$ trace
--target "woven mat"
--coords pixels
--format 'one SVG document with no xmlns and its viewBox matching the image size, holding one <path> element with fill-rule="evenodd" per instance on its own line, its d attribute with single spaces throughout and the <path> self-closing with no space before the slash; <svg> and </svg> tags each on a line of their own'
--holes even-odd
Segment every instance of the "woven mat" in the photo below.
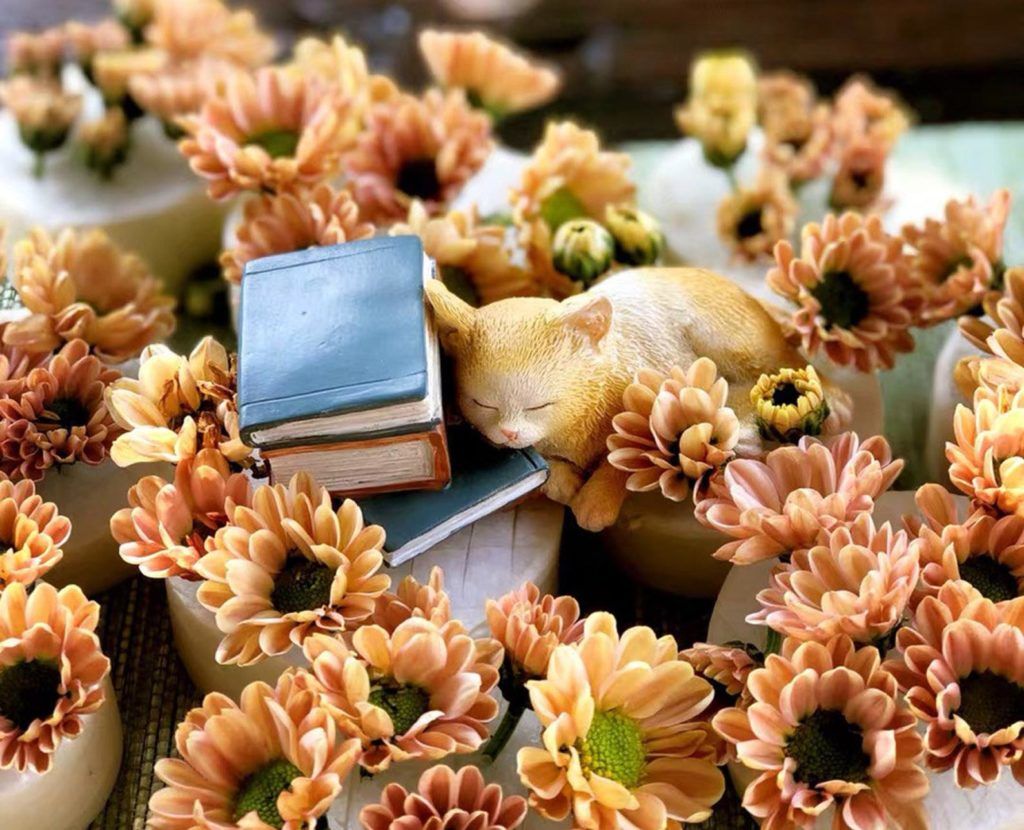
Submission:
<svg viewBox="0 0 1024 830">
<path fill-rule="evenodd" d="M 153 774 L 154 761 L 173 754 L 174 729 L 190 708 L 200 703 L 200 696 L 190 681 L 174 650 L 163 582 L 139 576 L 98 597 L 103 609 L 99 631 L 105 652 L 112 660 L 112 677 L 123 719 L 125 748 L 120 779 L 104 811 L 92 825 L 92 830 L 144 830 L 148 798 L 159 785 Z M 624 626 L 642 621 L 661 633 L 670 633 L 686 644 L 705 638 L 712 602 L 685 600 L 635 586 L 595 549 L 587 534 L 571 528 L 567 530 L 562 561 L 562 591 L 576 594 L 587 612 L 600 609 L 613 611 Z M 741 809 L 736 794 L 729 789 L 711 820 L 700 826 L 722 830 L 744 830 L 756 826 Z"/>
</svg>

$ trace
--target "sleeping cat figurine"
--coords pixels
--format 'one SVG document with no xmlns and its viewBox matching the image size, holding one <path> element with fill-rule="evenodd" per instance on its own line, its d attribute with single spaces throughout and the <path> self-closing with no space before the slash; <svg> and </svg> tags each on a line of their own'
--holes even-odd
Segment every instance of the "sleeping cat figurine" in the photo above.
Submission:
<svg viewBox="0 0 1024 830">
<path fill-rule="evenodd" d="M 748 393 L 761 374 L 807 363 L 785 339 L 781 327 L 759 302 L 723 276 L 695 268 L 640 268 L 617 273 L 585 293 L 560 301 L 541 298 L 510 298 L 476 309 L 452 294 L 439 279 L 430 281 L 426 291 L 443 347 L 454 359 L 458 404 L 465 418 L 492 443 L 517 448 L 533 446 L 551 465 L 545 492 L 551 499 L 571 506 L 580 527 L 597 531 L 615 522 L 624 499 L 627 474 L 614 468 L 606 460 L 606 439 L 612 430 L 612 417 L 622 409 L 622 393 L 639 369 L 649 368 L 666 374 L 674 364 L 686 369 L 698 356 L 710 357 L 731 386 L 729 404 L 735 410 L 742 429 L 738 451 L 745 455 L 761 449 Z M 822 377 L 830 402 L 848 401 L 847 396 Z"/>
</svg>

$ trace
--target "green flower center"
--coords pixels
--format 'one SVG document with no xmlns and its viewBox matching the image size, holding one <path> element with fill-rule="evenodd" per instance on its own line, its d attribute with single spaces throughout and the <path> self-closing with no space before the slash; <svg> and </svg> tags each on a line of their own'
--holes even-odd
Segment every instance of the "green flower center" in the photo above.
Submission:
<svg viewBox="0 0 1024 830">
<path fill-rule="evenodd" d="M 634 789 L 640 785 L 645 767 L 646 752 L 640 727 L 632 718 L 614 710 L 610 711 L 595 711 L 587 736 L 576 741 L 583 771 L 588 774 L 592 773 L 616 781 L 628 789 Z"/>
<path fill-rule="evenodd" d="M 275 610 L 284 613 L 293 613 L 316 609 L 330 604 L 331 590 L 335 575 L 334 571 L 319 562 L 309 560 L 303 556 L 293 554 L 288 559 L 283 570 L 276 577 L 270 599 Z"/>
<path fill-rule="evenodd" d="M 396 179 L 396 188 L 412 198 L 428 201 L 435 201 L 441 197 L 441 185 L 437 174 L 436 163 L 433 158 L 423 158 L 406 161 L 399 170 Z"/>
<path fill-rule="evenodd" d="M 563 223 L 576 218 L 586 217 L 586 210 L 582 202 L 567 188 L 563 186 L 556 190 L 543 200 L 540 206 L 540 215 L 553 234 Z"/>
<path fill-rule="evenodd" d="M 249 145 L 255 145 L 262 148 L 273 158 L 287 157 L 295 155 L 299 141 L 299 134 L 293 130 L 274 128 L 249 135 L 244 142 Z"/>
<path fill-rule="evenodd" d="M 269 763 L 246 778 L 240 786 L 235 802 L 233 820 L 237 822 L 254 810 L 263 822 L 275 828 L 283 827 L 284 821 L 277 809 L 277 800 L 279 795 L 290 787 L 293 781 L 304 776 L 302 771 L 285 759 L 279 759 Z"/>
<path fill-rule="evenodd" d="M 870 299 L 867 293 L 857 284 L 847 271 L 831 271 L 824 274 L 821 281 L 810 290 L 811 295 L 817 300 L 821 307 L 821 314 L 825 320 L 827 329 L 835 326 L 850 330 L 868 316 L 870 309 Z"/>
<path fill-rule="evenodd" d="M 745 213 L 739 220 L 736 226 L 736 233 L 739 239 L 748 239 L 756 236 L 764 232 L 762 217 L 763 212 L 761 208 L 756 208 Z"/>
<path fill-rule="evenodd" d="M 786 755 L 798 763 L 794 774 L 796 779 L 813 787 L 830 780 L 837 780 L 858 783 L 867 781 L 870 759 L 863 749 L 863 736 L 860 728 L 848 722 L 840 711 L 819 709 L 802 720 L 793 733 L 788 737 L 785 748 Z"/>
<path fill-rule="evenodd" d="M 47 660 L 32 660 L 17 663 L 0 669 L 0 716 L 10 722 L 20 731 L 24 732 L 35 720 L 42 720 L 52 715 L 60 698 L 61 673 L 56 664 Z"/>
<path fill-rule="evenodd" d="M 776 385 L 772 392 L 771 399 L 772 404 L 779 406 L 795 405 L 799 402 L 801 395 L 796 386 L 790 382 L 784 382 Z"/>
<path fill-rule="evenodd" d="M 955 713 L 968 723 L 975 734 L 990 734 L 1024 720 L 1024 686 L 1014 682 L 1005 677 L 986 670 L 979 672 L 973 672 L 959 680 L 961 704 Z"/>
<path fill-rule="evenodd" d="M 54 416 L 48 420 L 56 423 L 61 428 L 68 430 L 86 425 L 90 417 L 89 411 L 82 402 L 75 398 L 67 397 L 62 397 L 54 400 L 47 406 L 47 410 Z"/>
<path fill-rule="evenodd" d="M 373 688 L 369 695 L 369 702 L 387 712 L 391 720 L 396 735 L 404 735 L 429 708 L 429 694 L 419 687 L 408 685 L 381 685 Z"/>
<path fill-rule="evenodd" d="M 1014 599 L 1020 594 L 1017 579 L 1006 565 L 989 556 L 977 555 L 970 557 L 959 565 L 960 578 L 968 582 L 990 600 L 998 602 Z"/>
</svg>

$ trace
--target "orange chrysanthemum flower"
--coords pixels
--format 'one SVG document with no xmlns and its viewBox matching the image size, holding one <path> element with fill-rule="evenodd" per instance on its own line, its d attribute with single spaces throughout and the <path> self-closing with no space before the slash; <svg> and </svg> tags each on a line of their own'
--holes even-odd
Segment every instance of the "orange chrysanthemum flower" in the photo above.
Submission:
<svg viewBox="0 0 1024 830">
<path fill-rule="evenodd" d="M 325 182 L 302 194 L 285 193 L 274 196 L 266 195 L 246 202 L 242 222 L 236 232 L 236 245 L 222 253 L 221 262 L 225 278 L 235 284 L 241 284 L 245 263 L 263 256 L 300 250 L 312 246 L 332 245 L 374 236 L 374 225 L 360 221 L 359 209 L 347 190 L 336 190 Z"/>
<path fill-rule="evenodd" d="M 245 687 L 238 704 L 218 693 L 207 694 L 201 707 L 191 710 L 174 735 L 179 758 L 158 760 L 154 771 L 165 787 L 151 795 L 148 826 L 157 830 L 195 830 L 199 828 L 229 830 L 309 830 L 326 814 L 359 756 L 359 743 L 338 729 L 334 721 L 320 705 L 306 674 L 283 675 L 274 688 L 258 681 Z"/>
<path fill-rule="evenodd" d="M 72 340 L 43 365 L 32 370 L 26 378 L 26 387 L 20 396 L 0 398 L 0 471 L 14 477 L 39 480 L 51 466 L 81 462 L 95 466 L 105 459 L 119 430 L 108 412 L 104 399 L 107 386 L 119 377 L 119 373 L 104 366 L 90 351 L 84 340 Z"/>
<path fill-rule="evenodd" d="M 444 32 L 427 29 L 419 34 L 419 48 L 435 81 L 444 87 L 463 89 L 471 101 L 480 105 L 496 118 L 545 105 L 557 95 L 561 82 L 558 72 L 533 60 L 510 47 L 492 39 L 481 32 Z"/>
<path fill-rule="evenodd" d="M 46 362 L 49 357 L 49 353 L 41 352 L 32 352 L 2 343 L 3 335 L 8 323 L 0 323 L 0 396 L 11 397 L 18 397 L 25 390 L 29 373 Z M 4 264 L 0 257 L 0 267 Z"/>
<path fill-rule="evenodd" d="M 439 626 L 425 618 L 413 617 L 398 625 L 391 634 L 376 625 L 362 625 L 351 635 L 351 649 L 336 638 L 316 634 L 306 640 L 303 649 L 321 689 L 321 700 L 348 733 L 359 738 L 364 749 L 359 763 L 372 774 L 387 768 L 391 763 L 415 759 L 438 760 L 453 753 L 469 753 L 478 749 L 487 735 L 487 725 L 498 713 L 498 703 L 491 693 L 498 680 L 498 671 L 460 624 Z"/>
<path fill-rule="evenodd" d="M 905 530 L 894 531 L 888 523 L 876 528 L 869 513 L 861 513 L 849 527 L 838 526 L 822 542 L 806 550 L 794 551 L 789 561 L 776 566 L 771 575 L 769 587 L 756 594 L 762 610 L 747 616 L 747 622 L 766 625 L 784 636 L 799 640 L 826 642 L 839 633 L 848 636 L 856 643 L 877 645 L 882 652 L 903 619 L 918 581 L 920 571 L 917 545 L 911 545 Z"/>
<path fill-rule="evenodd" d="M 619 635 L 613 616 L 602 612 L 588 616 L 583 637 L 577 645 L 558 645 L 553 653 L 544 679 L 527 682 L 534 711 L 543 726 L 543 747 L 525 747 L 518 751 L 518 773 L 529 791 L 530 805 L 546 817 L 560 822 L 572 813 L 574 826 L 590 830 L 620 826 L 652 830 L 705 819 L 724 791 L 724 779 L 714 763 L 715 750 L 704 725 L 693 722 L 711 701 L 714 693 L 709 683 L 695 674 L 691 665 L 680 659 L 675 641 L 670 635 L 658 639 L 650 628 L 633 627 Z"/>
<path fill-rule="evenodd" d="M 144 575 L 155 578 L 182 577 L 199 580 L 193 566 L 205 552 L 205 541 L 227 523 L 227 515 L 237 505 L 247 506 L 250 502 L 250 481 L 243 473 L 231 473 L 227 460 L 216 449 L 202 449 L 194 457 L 177 462 L 173 483 L 158 476 L 145 476 L 128 490 L 129 506 L 118 511 L 110 519 L 111 534 L 118 543 L 120 556 L 128 563 L 137 566 Z"/>
<path fill-rule="evenodd" d="M 797 306 L 790 323 L 806 354 L 814 356 L 821 349 L 835 363 L 868 372 L 879 367 L 892 368 L 895 353 L 911 351 L 914 342 L 909 330 L 917 318 L 920 300 L 918 291 L 911 279 L 902 239 L 886 234 L 878 216 L 863 217 L 853 212 L 838 217 L 829 213 L 822 224 L 808 223 L 802 230 L 799 256 L 788 241 L 780 241 L 775 248 L 776 265 L 765 278 L 771 289 Z"/>
<path fill-rule="evenodd" d="M 1024 365 L 1024 268 L 1017 267 L 1007 269 L 1004 275 L 1005 289 L 1003 294 L 989 292 L 982 300 L 984 311 L 995 325 L 986 322 L 984 318 L 967 315 L 958 320 L 960 330 L 969 341 L 979 349 L 1001 359 L 997 361 L 986 361 L 980 368 L 980 378 L 993 392 L 1000 382 L 995 379 L 1009 372 L 1016 373 L 1016 392 L 1023 384 L 1019 375 Z M 987 365 L 990 371 L 984 371 Z"/>
<path fill-rule="evenodd" d="M 14 31 L 7 36 L 5 47 L 7 70 L 13 75 L 21 74 L 32 75 L 42 78 L 56 78 L 59 74 L 67 42 L 66 31 L 63 27 L 53 27 L 37 32 Z"/>
<path fill-rule="evenodd" d="M 384 224 L 405 219 L 412 201 L 419 199 L 430 214 L 440 213 L 452 202 L 468 179 L 480 169 L 491 150 L 490 121 L 484 114 L 474 111 L 468 104 L 463 93 L 455 90 L 445 93 L 431 89 L 419 98 L 404 93 L 377 103 L 368 110 L 366 127 L 353 150 L 346 155 L 344 164 L 354 196 L 363 214 L 372 222 Z"/>
<path fill-rule="evenodd" d="M 110 17 L 92 24 L 71 20 L 64 25 L 64 33 L 72 56 L 88 74 L 93 57 L 99 52 L 123 50 L 129 46 L 129 32 L 118 22 Z"/>
<path fill-rule="evenodd" d="M 904 106 L 891 91 L 880 89 L 866 76 L 852 76 L 835 95 L 833 106 L 833 130 L 841 146 L 864 137 L 880 140 L 891 148 L 910 124 L 910 119 Z"/>
<path fill-rule="evenodd" d="M 822 175 L 832 158 L 833 144 L 832 119 L 829 107 L 821 103 L 809 113 L 793 119 L 789 124 L 777 126 L 778 133 L 767 132 L 764 150 L 764 156 L 767 162 L 780 170 L 795 185 L 805 183 Z"/>
<path fill-rule="evenodd" d="M 889 150 L 889 146 L 882 138 L 864 136 L 841 147 L 838 154 L 838 167 L 833 178 L 828 204 L 834 210 L 855 210 L 864 213 L 877 211 L 884 206 L 882 196 L 885 184 L 885 173 Z"/>
<path fill-rule="evenodd" d="M 329 492 L 305 474 L 297 474 L 288 485 L 263 485 L 253 493 L 251 506 L 232 503 L 227 524 L 206 542 L 207 552 L 193 567 L 205 580 L 198 590 L 198 600 L 216 615 L 217 626 L 226 635 L 216 652 L 219 663 L 251 665 L 270 655 L 280 655 L 318 631 L 336 635 L 367 619 L 373 612 L 376 599 L 390 586 L 390 578 L 382 573 L 384 532 L 378 525 L 364 526 L 362 515 L 356 503 L 348 499 L 335 511 Z"/>
<path fill-rule="evenodd" d="M 24 480 L 15 483 L 8 480 L 0 480 L 0 591 L 12 583 L 20 583 L 29 587 L 58 563 L 63 555 L 62 547 L 67 541 L 71 531 L 70 521 L 59 513 L 55 503 L 44 502 L 38 494 L 32 481 Z"/>
<path fill-rule="evenodd" d="M 84 339 L 104 361 L 118 363 L 137 356 L 145 346 L 167 337 L 174 329 L 174 298 L 161 293 L 161 284 L 139 256 L 122 251 L 101 229 L 79 232 L 68 228 L 55 237 L 38 228 L 15 246 L 12 281 L 30 315 L 24 319 L 9 323 L 4 332 L 4 342 L 32 351 L 49 352 L 74 339 Z"/>
<path fill-rule="evenodd" d="M 243 71 L 236 65 L 227 61 L 209 57 L 203 57 L 196 60 L 163 68 L 157 72 L 136 74 L 130 78 L 128 89 L 132 99 L 142 110 L 159 119 L 170 138 L 181 138 L 185 131 L 178 125 L 178 118 L 198 113 L 205 101 L 224 88 L 229 76 Z"/>
<path fill-rule="evenodd" d="M 767 656 L 765 666 L 752 672 L 747 685 L 754 699 L 748 707 L 727 709 L 714 716 L 714 728 L 734 745 L 739 761 L 761 775 L 745 789 L 742 805 L 767 828 L 812 828 L 824 811 L 834 809 L 831 827 L 844 830 L 907 830 L 926 826 L 922 800 L 929 783 L 918 762 L 923 744 L 915 729 L 915 717 L 899 699 L 896 679 L 880 665 L 879 651 L 871 646 L 856 648 L 850 639 L 839 634 L 827 643 L 784 641 L 782 653 Z"/>
<path fill-rule="evenodd" d="M 926 724 L 925 743 L 928 768 L 939 771 L 953 770 L 959 787 L 972 788 L 997 782 L 1004 767 L 1010 767 L 1017 781 L 1024 784 L 1024 601 L 1017 600 L 1000 609 L 964 582 L 947 582 L 935 596 L 922 599 L 910 624 L 899 631 L 895 640 L 902 659 L 889 661 L 886 666 L 896 677 L 912 711 Z"/>
<path fill-rule="evenodd" d="M 439 626 L 443 626 L 451 621 L 451 604 L 449 596 L 444 590 L 444 576 L 441 568 L 434 566 L 431 570 L 427 583 L 422 584 L 410 574 L 405 577 L 394 592 L 386 591 L 377 599 L 371 619 L 372 623 L 381 627 L 390 634 L 403 622 L 414 617 L 424 618 Z"/>
<path fill-rule="evenodd" d="M 260 30 L 253 11 L 245 9 L 233 11 L 220 0 L 154 0 L 151 19 L 144 32 L 149 44 L 163 51 L 174 61 L 180 63 L 205 57 L 221 58 L 248 67 L 262 66 L 272 59 L 276 50 L 273 38 Z"/>
<path fill-rule="evenodd" d="M 500 785 L 486 783 L 478 767 L 465 767 L 456 772 L 442 764 L 428 769 L 420 776 L 415 793 L 396 783 L 387 784 L 379 802 L 362 807 L 359 818 L 364 830 L 458 830 L 464 828 L 475 830 L 514 830 L 523 823 L 527 812 L 526 799 L 516 795 L 505 796 Z"/>
<path fill-rule="evenodd" d="M 774 168 L 767 168 L 753 187 L 738 189 L 724 198 L 718 207 L 716 220 L 719 237 L 734 254 L 749 261 L 770 255 L 776 243 L 789 237 L 793 230 L 798 210 L 798 205 L 790 189 L 789 183 L 782 172 Z"/>
<path fill-rule="evenodd" d="M 356 122 L 350 100 L 334 87 L 316 76 L 299 74 L 282 67 L 266 67 L 252 74 L 240 72 L 227 77 L 217 93 L 207 98 L 198 114 L 178 119 L 188 136 L 178 144 L 194 172 L 208 181 L 208 192 L 213 199 L 225 199 L 244 190 L 278 192 L 316 185 L 332 176 L 336 171 L 342 154 L 353 140 Z"/>
<path fill-rule="evenodd" d="M 46 773 L 62 741 L 75 739 L 84 729 L 83 717 L 99 709 L 105 698 L 103 683 L 110 670 L 110 662 L 102 653 L 95 631 L 99 616 L 99 604 L 88 601 L 78 586 L 69 586 L 58 592 L 52 585 L 40 584 L 30 593 L 25 585 L 16 582 L 6 586 L 0 594 L 0 769 Z"/>
</svg>

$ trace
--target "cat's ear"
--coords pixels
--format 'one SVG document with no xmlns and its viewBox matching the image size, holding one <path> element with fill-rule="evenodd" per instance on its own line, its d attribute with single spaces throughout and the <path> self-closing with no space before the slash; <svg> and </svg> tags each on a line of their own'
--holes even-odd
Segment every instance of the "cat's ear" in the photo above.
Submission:
<svg viewBox="0 0 1024 830">
<path fill-rule="evenodd" d="M 464 348 L 468 342 L 476 312 L 474 308 L 447 289 L 443 282 L 437 278 L 426 282 L 425 289 L 427 301 L 433 312 L 436 327 L 442 344 L 447 352 L 454 355 Z"/>
<path fill-rule="evenodd" d="M 612 304 L 608 298 L 602 295 L 595 295 L 587 298 L 582 304 L 574 304 L 563 312 L 562 323 L 571 330 L 587 339 L 595 348 L 607 334 L 611 325 L 613 310 Z"/>
</svg>

